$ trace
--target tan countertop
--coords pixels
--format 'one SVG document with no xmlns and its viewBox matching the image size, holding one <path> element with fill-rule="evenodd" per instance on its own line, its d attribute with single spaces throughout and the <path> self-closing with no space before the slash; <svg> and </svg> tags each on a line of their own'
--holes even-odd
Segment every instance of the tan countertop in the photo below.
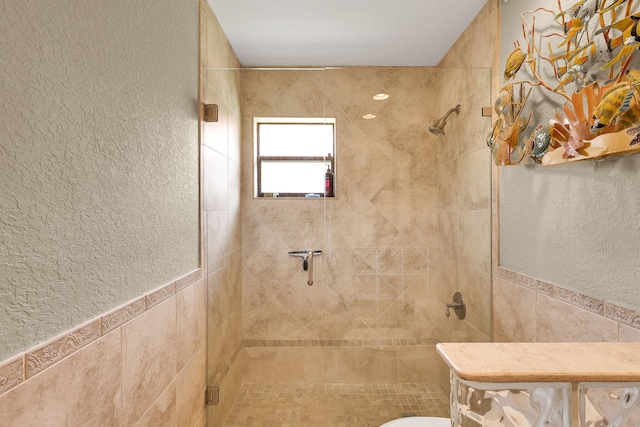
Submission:
<svg viewBox="0 0 640 427">
<path fill-rule="evenodd" d="M 436 350 L 455 374 L 462 380 L 488 382 L 576 382 L 580 381 L 601 382 L 625 382 L 640 381 L 640 343 L 439 343 Z"/>
</svg>

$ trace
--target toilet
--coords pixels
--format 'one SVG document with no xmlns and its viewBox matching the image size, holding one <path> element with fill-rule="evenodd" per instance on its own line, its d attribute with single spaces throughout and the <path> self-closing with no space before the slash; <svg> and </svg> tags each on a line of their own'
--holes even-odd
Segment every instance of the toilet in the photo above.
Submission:
<svg viewBox="0 0 640 427">
<path fill-rule="evenodd" d="M 449 418 L 427 417 L 407 417 L 405 418 L 401 418 L 390 421 L 382 425 L 381 427 L 450 427 L 451 423 Z"/>
</svg>

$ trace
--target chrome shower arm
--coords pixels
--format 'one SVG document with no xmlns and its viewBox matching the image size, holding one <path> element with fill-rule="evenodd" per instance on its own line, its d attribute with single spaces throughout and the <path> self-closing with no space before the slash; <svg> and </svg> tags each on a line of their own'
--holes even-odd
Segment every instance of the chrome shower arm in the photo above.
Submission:
<svg viewBox="0 0 640 427">
<path fill-rule="evenodd" d="M 452 108 L 442 117 L 434 122 L 432 126 L 429 127 L 430 132 L 438 136 L 444 136 L 444 128 L 446 124 L 446 121 L 450 114 L 454 112 L 459 115 L 461 107 L 459 103 L 456 107 Z"/>
<path fill-rule="evenodd" d="M 446 121 L 446 120 L 454 111 L 458 114 L 460 113 L 460 109 L 461 107 L 459 103 L 457 106 L 452 108 L 444 115 L 443 120 Z"/>
</svg>

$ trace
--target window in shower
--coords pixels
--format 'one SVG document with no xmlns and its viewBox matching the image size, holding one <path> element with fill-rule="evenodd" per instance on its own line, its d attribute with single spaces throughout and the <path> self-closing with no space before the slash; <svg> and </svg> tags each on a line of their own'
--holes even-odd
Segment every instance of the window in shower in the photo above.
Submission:
<svg viewBox="0 0 640 427">
<path fill-rule="evenodd" d="M 330 197 L 335 196 L 335 147 L 336 123 L 335 118 L 273 118 L 255 117 L 254 122 L 255 164 L 255 197 L 288 197 L 321 198 L 326 194 Z"/>
</svg>

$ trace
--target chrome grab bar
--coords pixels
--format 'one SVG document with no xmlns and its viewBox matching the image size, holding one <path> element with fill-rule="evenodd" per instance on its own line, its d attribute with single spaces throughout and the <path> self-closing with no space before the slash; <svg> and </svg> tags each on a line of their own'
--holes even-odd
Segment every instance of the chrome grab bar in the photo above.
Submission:
<svg viewBox="0 0 640 427">
<path fill-rule="evenodd" d="M 308 272 L 308 279 L 307 283 L 309 286 L 313 285 L 313 257 L 322 254 L 322 250 L 308 250 L 306 251 L 290 251 L 289 255 L 303 258 L 303 270 Z"/>
</svg>

